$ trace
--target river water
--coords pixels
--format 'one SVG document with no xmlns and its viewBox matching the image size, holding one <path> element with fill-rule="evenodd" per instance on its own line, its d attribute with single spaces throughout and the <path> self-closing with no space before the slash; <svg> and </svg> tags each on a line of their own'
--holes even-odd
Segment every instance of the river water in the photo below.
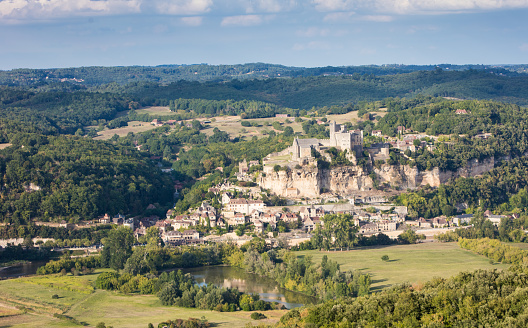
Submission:
<svg viewBox="0 0 528 328">
<path fill-rule="evenodd" d="M 281 288 L 275 281 L 269 278 L 247 273 L 243 269 L 225 266 L 211 266 L 187 269 L 182 269 L 183 273 L 191 273 L 198 284 L 213 284 L 220 287 L 235 288 L 243 292 L 252 293 L 258 293 L 261 299 L 266 301 L 282 303 L 288 309 L 302 306 L 306 304 L 315 304 L 318 299 L 306 295 Z M 20 264 L 4 268 L 0 268 L 0 279 L 6 279 L 35 274 L 38 268 L 46 263 L 46 261 L 35 261 Z"/>
<path fill-rule="evenodd" d="M 208 267 L 203 267 L 187 269 L 181 269 L 185 273 L 189 273 L 193 275 L 197 283 L 202 284 L 213 284 L 220 287 L 235 288 L 243 292 L 252 293 L 258 293 L 263 301 L 277 302 L 282 304 L 289 309 L 302 306 L 306 304 L 313 304 L 317 302 L 317 299 L 300 293 L 294 292 L 281 288 L 274 280 L 253 274 L 247 273 L 242 269 L 233 267 L 221 266 L 212 266 Z"/>
<path fill-rule="evenodd" d="M 3 268 L 0 268 L 0 279 L 14 278 L 22 276 L 31 275 L 36 273 L 38 267 L 45 265 L 48 261 L 34 261 L 32 262 L 28 262 L 15 265 Z"/>
</svg>

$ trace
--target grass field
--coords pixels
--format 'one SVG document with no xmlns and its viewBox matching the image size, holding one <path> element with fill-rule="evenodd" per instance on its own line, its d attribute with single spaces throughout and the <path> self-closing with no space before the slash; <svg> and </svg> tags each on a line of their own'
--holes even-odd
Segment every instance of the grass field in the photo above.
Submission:
<svg viewBox="0 0 528 328">
<path fill-rule="evenodd" d="M 156 106 L 152 107 L 148 107 L 136 110 L 136 113 L 141 114 L 147 114 L 159 116 L 168 115 L 172 115 L 176 113 L 171 111 L 170 111 L 169 107 L 165 107 Z"/>
<path fill-rule="evenodd" d="M 250 138 L 254 136 L 258 138 L 266 137 L 267 136 L 264 132 L 273 130 L 277 133 L 282 133 L 282 131 L 274 130 L 271 124 L 276 121 L 281 122 L 283 127 L 290 126 L 296 132 L 301 132 L 302 128 L 301 123 L 294 122 L 294 118 L 287 119 L 292 123 L 286 123 L 286 118 L 265 118 L 251 119 L 243 120 L 252 123 L 257 123 L 258 126 L 243 127 L 241 124 L 241 120 L 239 116 L 220 117 L 215 117 L 209 125 L 210 127 L 201 131 L 208 135 L 213 135 L 213 128 L 217 128 L 228 133 L 231 138 L 241 135 Z"/>
<path fill-rule="evenodd" d="M 372 248 L 365 248 L 348 251 L 336 252 L 304 251 L 296 253 L 300 256 L 311 255 L 315 262 L 320 262 L 323 255 L 327 255 L 329 259 L 336 261 L 340 264 L 342 270 L 351 270 L 358 269 L 365 273 L 370 273 L 373 281 L 372 288 L 376 290 L 405 282 L 416 283 L 426 282 L 434 277 L 450 277 L 462 271 L 467 271 L 479 269 L 505 269 L 510 265 L 496 264 L 490 264 L 487 258 L 462 249 L 455 243 L 438 243 L 424 243 L 413 245 L 402 245 Z M 389 261 L 385 262 L 380 259 L 384 255 L 389 255 Z"/>
<path fill-rule="evenodd" d="M 98 140 L 108 140 L 116 134 L 122 137 L 126 136 L 130 132 L 136 133 L 148 131 L 156 128 L 157 127 L 152 125 L 148 122 L 132 121 L 128 122 L 128 126 L 114 129 L 108 129 L 98 132 L 98 136 L 93 139 Z"/>
<path fill-rule="evenodd" d="M 170 319 L 186 319 L 190 317 L 199 318 L 204 317 L 217 327 L 227 327 L 231 328 L 244 327 L 248 322 L 259 323 L 250 319 L 251 312 L 238 312 L 226 313 L 204 310 L 162 306 L 158 298 L 153 295 L 127 295 L 99 290 L 93 291 L 92 285 L 98 274 L 74 277 L 70 275 L 64 276 L 57 275 L 37 276 L 0 281 L 0 327 L 36 327 L 79 327 L 71 322 L 54 318 L 53 313 L 59 313 L 71 317 L 93 328 L 97 323 L 102 322 L 115 327 L 146 327 L 148 323 L 152 323 L 156 326 L 160 322 Z M 265 311 L 269 319 L 258 321 L 264 323 L 271 323 L 275 322 L 288 311 L 283 310 Z M 51 297 L 56 294 L 60 297 L 57 300 Z"/>
</svg>

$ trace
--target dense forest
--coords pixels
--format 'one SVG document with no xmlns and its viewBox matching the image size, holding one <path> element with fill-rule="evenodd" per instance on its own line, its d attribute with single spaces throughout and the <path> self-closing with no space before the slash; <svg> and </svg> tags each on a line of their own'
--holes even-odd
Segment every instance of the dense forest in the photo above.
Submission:
<svg viewBox="0 0 528 328">
<path fill-rule="evenodd" d="M 73 134 L 80 128 L 90 125 L 97 125 L 100 119 L 104 121 L 113 119 L 118 112 L 129 109 L 129 99 L 120 95 L 107 93 L 96 93 L 81 91 L 70 92 L 64 91 L 57 91 L 35 92 L 16 88 L 0 86 L 0 118 L 6 120 L 28 124 L 32 125 L 44 133 L 54 133 Z M 16 132 L 17 128 L 11 131 Z"/>
<path fill-rule="evenodd" d="M 17 69 L 9 71 L 0 71 L 0 84 L 27 86 L 38 86 L 46 82 L 52 82 L 71 81 L 77 84 L 90 85 L 96 85 L 112 83 L 124 84 L 141 81 L 157 82 L 166 84 L 181 80 L 198 81 L 242 79 L 264 79 L 272 77 L 288 77 L 361 74 L 384 75 L 389 75 L 419 71 L 430 71 L 439 68 L 455 71 L 459 70 L 478 69 L 505 75 L 516 75 L 516 73 L 526 73 L 526 65 L 500 65 L 496 66 L 482 65 L 452 65 L 448 64 L 434 65 L 376 65 L 303 68 L 261 63 L 249 63 L 236 65 L 210 65 L 204 64 L 180 65 L 140 66 L 116 67 L 87 67 L 65 68 L 35 69 Z"/>
<path fill-rule="evenodd" d="M 148 160 L 132 149 L 107 142 L 96 141 L 78 137 L 50 136 L 26 134 L 18 134 L 12 141 L 12 146 L 0 151 L 0 178 L 2 202 L 0 212 L 5 221 L 20 224 L 26 223 L 30 218 L 39 218 L 43 220 L 65 218 L 92 219 L 98 215 L 124 213 L 131 214 L 140 213 L 151 203 L 164 204 L 173 200 L 173 191 L 171 178 L 159 170 Z"/>
<path fill-rule="evenodd" d="M 313 76 L 293 78 L 277 78 L 261 80 L 235 80 L 223 82 L 206 82 L 202 83 L 185 81 L 176 82 L 166 85 L 149 82 L 136 83 L 125 86 L 108 86 L 100 90 L 109 91 L 118 91 L 141 98 L 144 104 L 151 104 L 162 101 L 197 98 L 211 100 L 224 100 L 231 99 L 237 101 L 248 100 L 268 102 L 285 107 L 308 110 L 315 106 L 327 106 L 378 100 L 389 97 L 412 97 L 420 94 L 434 96 L 454 97 L 464 99 L 490 99 L 522 105 L 528 104 L 526 97 L 528 75 L 512 76 L 497 75 L 483 70 L 445 71 L 439 69 L 432 71 L 421 71 L 403 74 L 378 76 L 357 74 L 338 76 Z"/>
<path fill-rule="evenodd" d="M 279 327 L 525 327 L 528 323 L 528 307 L 526 295 L 528 288 L 528 269 L 524 266 L 514 266 L 505 271 L 493 270 L 487 271 L 463 272 L 449 279 L 435 278 L 424 284 L 410 285 L 406 284 L 394 287 L 369 296 L 356 299 L 344 299 L 334 300 L 303 310 L 293 309 L 280 319 Z"/>
</svg>

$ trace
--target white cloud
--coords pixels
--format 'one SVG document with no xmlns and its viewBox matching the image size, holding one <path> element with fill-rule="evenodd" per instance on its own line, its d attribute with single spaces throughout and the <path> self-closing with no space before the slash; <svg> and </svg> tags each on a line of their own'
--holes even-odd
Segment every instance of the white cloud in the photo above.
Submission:
<svg viewBox="0 0 528 328">
<path fill-rule="evenodd" d="M 312 3 L 316 10 L 323 12 L 338 12 L 354 10 L 362 10 L 383 13 L 412 14 L 427 13 L 442 13 L 489 10 L 524 8 L 528 8 L 528 0 L 312 0 Z"/>
<path fill-rule="evenodd" d="M 313 0 L 314 5 L 316 10 L 324 12 L 333 11 L 345 11 L 351 9 L 353 6 L 355 1 L 351 0 Z"/>
<path fill-rule="evenodd" d="M 146 6 L 154 6 L 155 10 L 160 14 L 177 15 L 193 15 L 200 14 L 208 12 L 213 4 L 213 0 L 142 0 Z"/>
<path fill-rule="evenodd" d="M 123 14 L 140 12 L 141 0 L 121 0 L 103 1 L 81 0 L 4 0 L 0 2 L 0 19 L 45 19 L 72 16 L 95 16 L 102 15 Z"/>
<path fill-rule="evenodd" d="M 297 2 L 294 0 L 249 0 L 251 1 L 245 0 L 241 0 L 243 6 L 244 6 L 247 13 L 277 13 L 290 10 L 296 6 Z"/>
<path fill-rule="evenodd" d="M 239 15 L 237 16 L 232 16 L 224 17 L 221 23 L 221 26 L 253 26 L 262 24 L 264 22 L 273 18 L 273 16 L 267 15 L 268 16 L 262 15 Z"/>
<path fill-rule="evenodd" d="M 393 19 L 393 17 L 385 15 L 367 15 L 360 18 L 363 20 L 377 22 L 391 22 Z"/>
<path fill-rule="evenodd" d="M 201 25 L 203 21 L 203 17 L 199 16 L 193 16 L 191 17 L 183 17 L 180 19 L 183 24 L 185 25 L 192 26 L 199 26 Z"/>
<path fill-rule="evenodd" d="M 298 30 L 296 33 L 297 36 L 302 37 L 310 38 L 325 37 L 323 38 L 330 37 L 341 37 L 350 33 L 349 32 L 348 30 L 341 29 L 335 30 L 326 28 L 310 27 L 309 28 Z"/>
<path fill-rule="evenodd" d="M 303 37 L 317 37 L 322 36 L 322 37 L 326 36 L 330 33 L 330 29 L 323 29 L 315 27 L 309 27 L 309 28 L 297 31 L 296 35 Z"/>
<path fill-rule="evenodd" d="M 349 21 L 351 17 L 355 15 L 355 13 L 353 12 L 336 12 L 332 13 L 329 13 L 324 16 L 323 21 L 328 22 L 345 22 Z"/>
<path fill-rule="evenodd" d="M 153 11 L 159 14 L 178 15 L 195 15 L 204 13 L 209 11 L 213 4 L 213 0 L 0 0 L 0 21 L 14 21 L 55 19 L 65 17 L 94 16 L 135 14 L 145 12 L 149 12 Z"/>
</svg>

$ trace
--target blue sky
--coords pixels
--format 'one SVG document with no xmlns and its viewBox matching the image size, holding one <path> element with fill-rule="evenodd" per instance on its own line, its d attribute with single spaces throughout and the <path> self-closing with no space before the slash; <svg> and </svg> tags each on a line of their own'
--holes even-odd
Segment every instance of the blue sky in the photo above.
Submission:
<svg viewBox="0 0 528 328">
<path fill-rule="evenodd" d="M 528 0 L 0 0 L 0 69 L 87 66 L 115 66 L 207 63 L 212 64 L 232 64 L 260 62 L 306 67 L 377 64 L 528 64 Z"/>
</svg>

